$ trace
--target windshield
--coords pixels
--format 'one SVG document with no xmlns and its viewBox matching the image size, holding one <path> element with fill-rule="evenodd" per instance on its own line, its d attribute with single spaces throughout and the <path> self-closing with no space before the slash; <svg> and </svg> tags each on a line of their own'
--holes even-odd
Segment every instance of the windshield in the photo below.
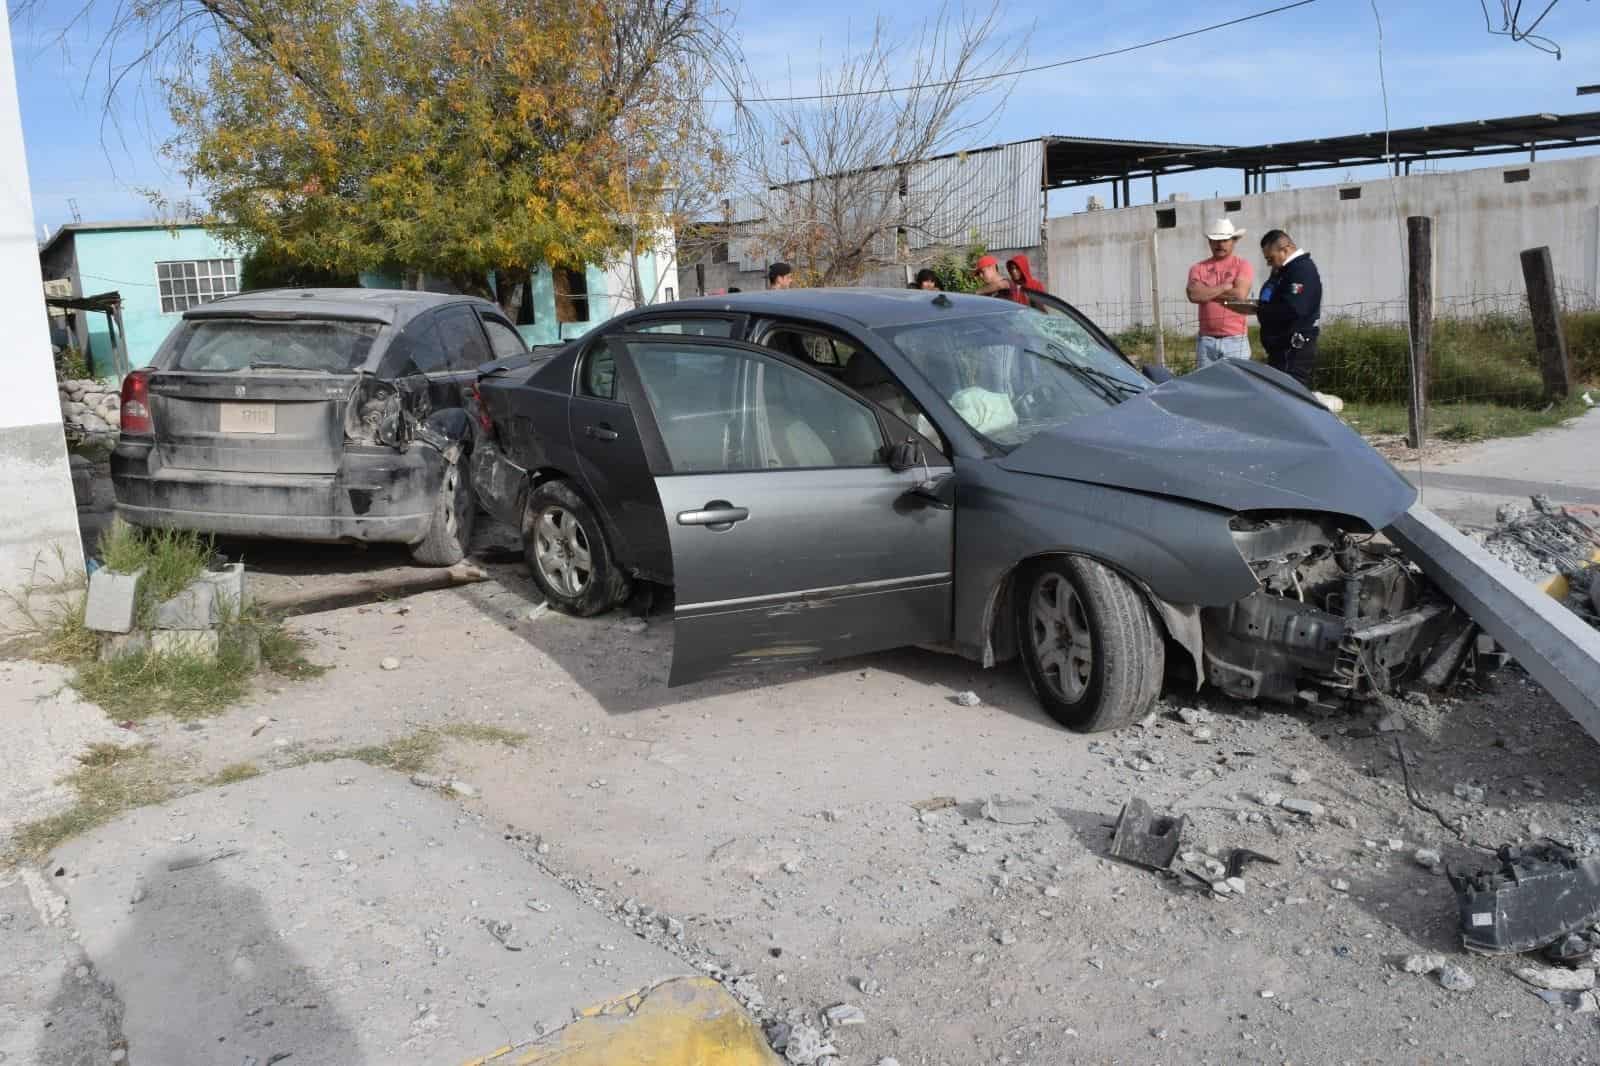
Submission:
<svg viewBox="0 0 1600 1066">
<path fill-rule="evenodd" d="M 1007 451 L 1078 417 L 1100 412 L 1150 388 L 1146 379 L 1072 317 L 1019 310 L 922 323 L 886 332 L 902 353 L 973 429 Z"/>
<path fill-rule="evenodd" d="M 364 362 L 383 325 L 377 323 L 305 319 L 281 321 L 249 319 L 208 319 L 184 320 L 173 337 L 174 354 L 171 369 L 226 372 L 254 369 L 278 369 L 338 373 L 356 371 Z"/>
</svg>

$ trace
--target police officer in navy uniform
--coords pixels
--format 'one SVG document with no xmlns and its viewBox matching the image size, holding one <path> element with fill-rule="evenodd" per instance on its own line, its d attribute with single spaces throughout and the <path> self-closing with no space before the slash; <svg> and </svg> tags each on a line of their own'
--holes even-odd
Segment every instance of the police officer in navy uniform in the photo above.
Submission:
<svg viewBox="0 0 1600 1066">
<path fill-rule="evenodd" d="M 1254 310 L 1260 323 L 1260 338 L 1270 366 L 1293 377 L 1307 388 L 1311 389 L 1316 364 L 1322 291 L 1320 275 L 1310 256 L 1298 247 L 1286 232 L 1273 228 L 1261 238 L 1262 254 L 1273 271 L 1262 287 Z"/>
</svg>

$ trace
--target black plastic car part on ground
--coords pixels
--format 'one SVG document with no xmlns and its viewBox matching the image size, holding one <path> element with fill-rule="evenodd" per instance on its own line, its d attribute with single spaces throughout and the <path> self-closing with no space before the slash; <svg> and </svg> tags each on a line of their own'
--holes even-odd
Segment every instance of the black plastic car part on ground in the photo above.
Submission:
<svg viewBox="0 0 1600 1066">
<path fill-rule="evenodd" d="M 221 535 L 299 540 L 389 542 L 409 545 L 418 563 L 447 566 L 463 557 L 476 511 L 466 471 L 470 434 L 462 393 L 491 356 L 525 353 L 526 344 L 493 304 L 473 298 L 407 291 L 320 289 L 245 293 L 187 310 L 149 367 L 132 373 L 123 386 L 129 408 L 111 464 L 119 514 L 136 525 L 189 529 Z"/>
<path fill-rule="evenodd" d="M 628 578 L 675 585 L 674 683 L 767 665 L 795 665 L 908 644 L 942 645 L 988 666 L 1020 655 L 1043 706 L 1073 728 L 1109 728 L 1144 714 L 1164 681 L 1211 682 L 1237 696 L 1275 699 L 1369 697 L 1417 674 L 1466 624 L 1414 569 L 1373 535 L 1411 503 L 1415 492 L 1355 433 L 1291 380 L 1265 367 L 1228 361 L 1154 388 L 1088 319 L 1057 300 L 1046 313 L 987 298 L 897 291 L 803 290 L 677 302 L 628 314 L 555 351 L 496 363 L 480 375 L 472 483 L 487 508 L 545 539 L 529 549 L 536 576 L 558 607 L 591 614 L 595 587 L 569 584 L 571 560 L 604 558 Z M 550 502 L 550 483 L 583 502 L 587 521 Z"/>
</svg>

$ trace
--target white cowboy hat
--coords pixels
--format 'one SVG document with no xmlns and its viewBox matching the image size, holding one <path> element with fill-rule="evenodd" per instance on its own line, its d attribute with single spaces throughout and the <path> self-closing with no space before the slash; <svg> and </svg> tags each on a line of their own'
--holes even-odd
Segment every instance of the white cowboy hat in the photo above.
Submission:
<svg viewBox="0 0 1600 1066">
<path fill-rule="evenodd" d="M 1215 221 L 1209 226 L 1206 232 L 1206 237 L 1210 240 L 1227 240 L 1236 239 L 1244 236 L 1247 231 L 1242 228 L 1236 228 L 1229 219 L 1225 218 Z"/>
</svg>

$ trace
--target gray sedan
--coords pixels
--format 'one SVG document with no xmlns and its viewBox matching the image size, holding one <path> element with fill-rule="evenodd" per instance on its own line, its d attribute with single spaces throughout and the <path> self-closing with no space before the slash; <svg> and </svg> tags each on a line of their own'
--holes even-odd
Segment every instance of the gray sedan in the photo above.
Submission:
<svg viewBox="0 0 1600 1066">
<path fill-rule="evenodd" d="M 988 666 L 1019 657 L 1042 706 L 1067 727 L 1111 729 L 1146 714 L 1165 682 L 1213 685 L 1238 698 L 1372 698 L 1463 643 L 1468 624 L 1408 563 L 1372 537 L 1413 502 L 1414 490 L 1377 454 L 1293 380 L 1258 364 L 1230 361 L 1156 386 L 1091 322 L 1066 304 L 1041 296 L 1032 309 L 996 299 L 900 290 L 809 290 L 680 301 L 627 314 L 561 349 L 486 365 L 478 383 L 471 480 L 481 502 L 522 529 L 532 574 L 554 606 L 585 616 L 616 607 L 636 582 L 672 586 L 676 606 L 672 684 L 768 665 L 788 666 L 908 645 L 939 646 Z"/>
</svg>

